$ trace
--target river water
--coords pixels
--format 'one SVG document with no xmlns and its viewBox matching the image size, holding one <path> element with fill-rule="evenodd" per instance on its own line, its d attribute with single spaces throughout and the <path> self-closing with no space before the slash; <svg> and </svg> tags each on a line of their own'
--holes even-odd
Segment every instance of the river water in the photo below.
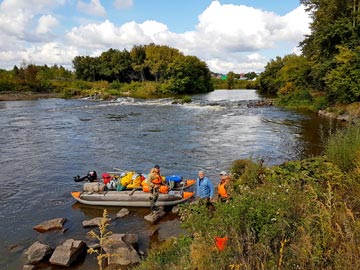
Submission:
<svg viewBox="0 0 360 270">
<path fill-rule="evenodd" d="M 87 230 L 80 225 L 83 220 L 102 215 L 102 208 L 81 206 L 71 198 L 70 192 L 82 189 L 82 183 L 73 182 L 74 175 L 86 175 L 88 171 L 95 170 L 100 174 L 118 168 L 147 173 L 154 164 L 159 164 L 163 175 L 179 174 L 187 178 L 195 178 L 198 170 L 202 168 L 215 184 L 220 171 L 229 169 L 233 160 L 245 158 L 264 159 L 266 165 L 280 164 L 285 161 L 321 154 L 323 135 L 329 127 L 329 121 L 312 114 L 303 114 L 269 106 L 260 107 L 249 105 L 261 99 L 254 90 L 218 90 L 208 94 L 194 96 L 192 103 L 184 105 L 172 105 L 172 99 L 143 100 L 124 98 L 112 102 L 85 100 L 46 99 L 42 100 L 0 102 L 0 143 L 1 147 L 0 166 L 1 170 L 0 185 L 0 269 L 19 270 L 25 262 L 23 252 L 34 242 L 38 240 L 54 247 L 68 238 L 85 239 Z M 145 251 L 150 246 L 146 232 L 154 228 L 142 218 L 149 213 L 149 209 L 131 209 L 129 217 L 112 222 L 110 229 L 115 233 L 138 233 L 140 238 L 140 249 Z M 160 228 L 153 241 L 161 240 L 179 232 L 177 219 L 169 213 L 160 223 Z M 66 218 L 65 231 L 57 231 L 40 234 L 31 228 L 43 221 L 58 217 Z M 97 269 L 94 257 L 89 255 L 84 260 L 68 269 Z M 114 217 L 119 208 L 109 208 L 109 217 Z M 43 264 L 42 269 L 58 269 Z"/>
</svg>

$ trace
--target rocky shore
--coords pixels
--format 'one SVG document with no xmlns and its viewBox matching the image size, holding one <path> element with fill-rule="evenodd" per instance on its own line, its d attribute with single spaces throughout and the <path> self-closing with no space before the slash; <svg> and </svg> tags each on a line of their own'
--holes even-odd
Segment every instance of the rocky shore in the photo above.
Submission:
<svg viewBox="0 0 360 270">
<path fill-rule="evenodd" d="M 326 110 L 319 110 L 318 113 L 318 115 L 329 118 L 330 119 L 334 119 L 338 121 L 350 123 L 354 123 L 358 121 L 359 117 L 359 115 L 352 115 L 346 112 L 341 114 L 336 113 L 334 112 L 330 112 Z"/>
<path fill-rule="evenodd" d="M 24 251 L 25 263 L 23 267 L 24 270 L 37 270 L 39 264 L 58 265 L 56 266 L 68 267 L 77 262 L 85 257 L 87 253 L 96 253 L 103 252 L 104 256 L 104 265 L 115 266 L 126 266 L 138 264 L 145 254 L 144 251 L 138 250 L 138 244 L 139 236 L 135 234 L 125 234 L 108 232 L 108 238 L 101 240 L 102 245 L 93 235 L 97 228 L 100 232 L 102 224 L 109 224 L 119 219 L 125 218 L 131 212 L 126 208 L 122 208 L 113 218 L 105 216 L 82 221 L 82 228 L 95 228 L 93 232 L 88 232 L 86 239 L 67 239 L 59 245 L 53 247 L 48 244 L 40 241 L 36 241 Z M 66 234 L 67 229 L 63 226 L 68 221 L 64 218 L 57 218 L 45 221 L 33 227 L 34 230 L 40 233 L 50 233 L 53 231 L 61 231 Z M 148 215 L 143 218 L 154 225 L 165 213 L 163 209 L 159 207 L 158 211 L 152 212 Z M 153 236 L 158 229 L 158 225 L 148 233 L 149 237 Z M 177 213 L 177 207 L 174 207 L 172 212 Z"/>
</svg>

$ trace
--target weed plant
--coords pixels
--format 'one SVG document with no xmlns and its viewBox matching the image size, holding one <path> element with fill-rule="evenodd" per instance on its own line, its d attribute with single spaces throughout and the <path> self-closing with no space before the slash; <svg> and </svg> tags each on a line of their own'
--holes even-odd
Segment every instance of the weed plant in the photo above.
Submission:
<svg viewBox="0 0 360 270">
<path fill-rule="evenodd" d="M 110 242 L 109 238 L 112 234 L 112 232 L 107 230 L 109 220 L 107 215 L 107 211 L 105 208 L 103 211 L 103 216 L 98 227 L 99 231 L 98 233 L 92 230 L 88 233 L 91 237 L 97 240 L 98 240 L 100 248 L 99 249 L 89 248 L 87 252 L 90 254 L 97 254 L 97 261 L 99 268 L 99 270 L 102 270 L 106 259 L 113 255 L 105 253 L 104 252 L 103 247 L 106 245 L 110 244 Z"/>
</svg>

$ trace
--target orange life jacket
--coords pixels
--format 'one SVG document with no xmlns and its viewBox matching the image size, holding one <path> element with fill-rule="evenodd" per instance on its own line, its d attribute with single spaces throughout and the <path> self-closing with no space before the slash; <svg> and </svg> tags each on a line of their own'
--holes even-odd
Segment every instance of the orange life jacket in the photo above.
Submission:
<svg viewBox="0 0 360 270">
<path fill-rule="evenodd" d="M 153 184 L 158 184 L 158 185 L 162 184 L 162 179 L 160 175 L 156 175 L 151 181 Z"/>
<path fill-rule="evenodd" d="M 218 186 L 218 193 L 220 197 L 224 198 L 228 198 L 228 195 L 226 190 L 225 185 L 226 182 L 224 181 L 223 183 L 219 183 Z"/>
</svg>

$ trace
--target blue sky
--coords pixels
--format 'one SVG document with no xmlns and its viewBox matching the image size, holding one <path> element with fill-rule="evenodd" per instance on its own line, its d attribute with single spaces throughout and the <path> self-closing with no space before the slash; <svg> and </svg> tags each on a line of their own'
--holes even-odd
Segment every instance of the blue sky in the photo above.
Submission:
<svg viewBox="0 0 360 270">
<path fill-rule="evenodd" d="M 76 56 L 81 55 L 96 56 L 111 48 L 129 50 L 135 45 L 143 45 L 151 43 L 173 47 L 178 49 L 187 55 L 194 55 L 206 62 L 211 71 L 222 73 L 233 71 L 238 73 L 254 71 L 261 72 L 270 59 L 299 51 L 297 45 L 309 31 L 309 24 L 311 20 L 297 0 L 278 1 L 260 0 L 128 0 L 1 0 L 0 5 L 0 68 L 10 69 L 15 65 L 26 63 L 54 65 L 62 65 L 67 68 L 72 68 L 71 60 Z"/>
</svg>

